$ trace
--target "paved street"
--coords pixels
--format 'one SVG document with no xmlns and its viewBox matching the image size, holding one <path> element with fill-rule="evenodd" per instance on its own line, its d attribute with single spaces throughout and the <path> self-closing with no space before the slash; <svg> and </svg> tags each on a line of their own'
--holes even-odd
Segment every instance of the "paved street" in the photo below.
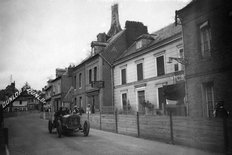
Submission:
<svg viewBox="0 0 232 155">
<path fill-rule="evenodd" d="M 22 155 L 20 154 L 29 155 L 61 155 L 65 154 L 70 155 L 81 155 L 100 154 L 98 155 L 107 154 L 107 155 L 128 154 L 132 155 L 139 154 L 166 155 L 168 154 L 173 155 L 202 155 L 213 154 L 211 153 L 205 152 L 198 150 L 180 146 L 167 144 L 148 140 L 106 132 L 98 130 L 91 129 L 89 137 L 84 137 L 81 133 L 74 135 L 64 136 L 59 139 L 55 132 L 52 134 L 48 134 L 47 123 L 48 121 L 39 118 L 39 113 L 34 113 L 21 116 L 8 118 L 5 121 L 6 126 L 9 128 L 9 150 L 11 155 Z"/>
</svg>

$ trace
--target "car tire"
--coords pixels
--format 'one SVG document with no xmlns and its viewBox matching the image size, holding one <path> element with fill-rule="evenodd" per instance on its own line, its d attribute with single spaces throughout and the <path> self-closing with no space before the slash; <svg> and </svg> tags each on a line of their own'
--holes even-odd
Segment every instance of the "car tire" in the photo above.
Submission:
<svg viewBox="0 0 232 155">
<path fill-rule="evenodd" d="M 61 138 L 62 134 L 62 127 L 61 122 L 62 121 L 58 120 L 57 125 L 57 133 L 59 138 Z"/>
<path fill-rule="evenodd" d="M 49 120 L 48 125 L 48 126 L 49 133 L 53 133 L 52 132 L 53 125 L 51 120 Z"/>
<path fill-rule="evenodd" d="M 83 126 L 83 130 L 84 136 L 88 136 L 89 135 L 90 125 L 89 121 L 85 121 Z"/>
</svg>

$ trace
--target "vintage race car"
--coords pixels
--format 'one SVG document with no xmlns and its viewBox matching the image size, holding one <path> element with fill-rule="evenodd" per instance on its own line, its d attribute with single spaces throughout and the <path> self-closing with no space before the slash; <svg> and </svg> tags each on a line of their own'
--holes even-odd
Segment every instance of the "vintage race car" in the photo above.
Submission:
<svg viewBox="0 0 232 155">
<path fill-rule="evenodd" d="M 81 114 L 77 113 L 78 114 L 65 114 L 63 115 L 55 113 L 54 121 L 50 119 L 48 122 L 48 127 L 49 133 L 52 133 L 52 131 L 55 127 L 59 138 L 62 134 L 67 133 L 83 132 L 84 136 L 89 136 L 90 124 L 88 120 L 81 120 L 83 119 Z"/>
</svg>

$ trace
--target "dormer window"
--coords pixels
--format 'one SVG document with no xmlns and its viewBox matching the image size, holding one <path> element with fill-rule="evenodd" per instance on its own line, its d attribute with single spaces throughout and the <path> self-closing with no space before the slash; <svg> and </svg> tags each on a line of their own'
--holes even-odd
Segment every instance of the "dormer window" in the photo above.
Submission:
<svg viewBox="0 0 232 155">
<path fill-rule="evenodd" d="M 136 49 L 138 49 L 142 48 L 142 40 L 140 40 L 136 42 Z"/>
<path fill-rule="evenodd" d="M 145 34 L 141 35 L 138 39 L 137 37 L 136 48 L 137 49 L 139 49 L 146 46 L 151 43 L 152 40 L 154 40 L 153 36 L 150 34 Z"/>
</svg>

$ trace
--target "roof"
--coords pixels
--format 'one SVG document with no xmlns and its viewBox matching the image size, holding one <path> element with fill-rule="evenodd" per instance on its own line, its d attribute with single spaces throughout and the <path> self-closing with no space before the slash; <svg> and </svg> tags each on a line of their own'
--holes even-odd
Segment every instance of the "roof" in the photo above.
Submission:
<svg viewBox="0 0 232 155">
<path fill-rule="evenodd" d="M 122 30 L 107 40 L 107 44 L 108 43 L 104 50 L 101 52 L 99 53 L 104 54 L 104 59 L 105 57 L 108 61 L 110 59 L 111 55 L 110 53 L 108 56 L 106 51 L 108 51 L 107 49 L 111 47 L 118 38 L 120 38 L 120 37 L 125 31 L 126 30 Z M 86 62 L 99 55 L 98 53 L 94 55 L 91 55 L 86 58 L 76 66 L 75 67 L 74 71 L 75 70 L 79 68 L 79 66 L 80 66 Z"/>
<path fill-rule="evenodd" d="M 179 25 L 175 26 L 175 23 L 173 23 L 159 30 L 154 32 L 151 34 L 154 38 L 154 40 L 146 46 L 138 50 L 136 50 L 135 46 L 136 42 L 135 42 L 126 50 L 123 53 L 115 62 L 121 61 L 122 60 L 127 57 L 139 52 L 143 51 L 143 50 L 153 46 L 157 45 L 166 41 L 171 38 L 176 36 L 177 35 L 182 33 L 182 29 L 181 25 Z M 140 35 L 139 39 L 141 37 Z"/>
<path fill-rule="evenodd" d="M 61 76 L 56 77 L 55 79 L 51 80 L 51 82 L 55 82 L 56 80 L 61 79 Z"/>
<path fill-rule="evenodd" d="M 110 38 L 107 42 L 108 42 L 108 44 L 105 49 L 106 50 L 104 50 L 101 52 L 99 53 L 103 55 L 106 60 L 112 64 L 116 58 L 117 58 L 119 53 L 114 51 L 114 50 L 111 52 L 108 51 L 112 49 L 112 45 L 113 46 L 115 45 L 115 41 L 116 42 L 122 38 L 123 38 L 124 34 L 126 33 L 126 29 L 125 29 L 119 32 L 115 35 Z M 119 49 L 114 49 L 117 50 Z"/>
<path fill-rule="evenodd" d="M 44 88 L 45 91 L 51 88 L 53 86 L 51 85 L 48 86 Z"/>
</svg>

